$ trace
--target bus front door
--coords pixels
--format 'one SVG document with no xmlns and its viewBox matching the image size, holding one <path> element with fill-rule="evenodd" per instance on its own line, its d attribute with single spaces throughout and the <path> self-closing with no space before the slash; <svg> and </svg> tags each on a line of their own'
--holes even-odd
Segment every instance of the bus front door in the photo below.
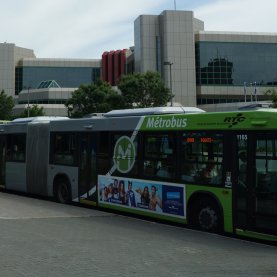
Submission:
<svg viewBox="0 0 277 277">
<path fill-rule="evenodd" d="M 91 204 L 96 204 L 97 198 L 97 194 L 96 187 L 97 189 L 96 166 L 96 153 L 95 149 L 96 145 L 95 139 L 93 138 L 93 134 L 90 133 L 80 134 L 79 141 L 80 148 L 79 155 L 79 196 L 80 202 L 86 202 L 88 201 L 93 203 Z"/>
<path fill-rule="evenodd" d="M 5 188 L 5 172 L 6 154 L 6 137 L 4 136 L 0 136 L 0 188 Z"/>
<path fill-rule="evenodd" d="M 270 134 L 255 134 L 237 134 L 237 145 L 238 149 L 237 162 L 238 180 L 237 185 L 234 189 L 235 207 L 235 224 L 237 228 L 265 234 L 272 234 L 277 235 L 277 137 L 275 137 Z"/>
<path fill-rule="evenodd" d="M 236 135 L 236 142 L 237 154 L 233 166 L 236 177 L 235 180 L 235 184 L 233 185 L 234 199 L 234 220 L 235 228 L 243 229 L 244 230 L 248 229 L 249 224 L 248 220 L 249 216 L 248 203 L 249 203 L 248 190 L 248 181 L 249 177 L 248 170 L 248 134 L 242 133 Z"/>
</svg>

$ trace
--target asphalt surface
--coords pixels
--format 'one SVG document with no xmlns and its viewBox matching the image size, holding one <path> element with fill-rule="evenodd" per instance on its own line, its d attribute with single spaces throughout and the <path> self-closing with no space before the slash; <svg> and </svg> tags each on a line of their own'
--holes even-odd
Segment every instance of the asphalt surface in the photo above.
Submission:
<svg viewBox="0 0 277 277">
<path fill-rule="evenodd" d="M 277 276 L 277 247 L 195 231 L 187 229 L 104 212 L 93 209 L 59 204 L 49 201 L 6 193 L 0 193 L 0 232 L 1 236 L 0 251 L 0 276 L 109 276 L 152 276 L 156 277 L 181 276 Z"/>
</svg>

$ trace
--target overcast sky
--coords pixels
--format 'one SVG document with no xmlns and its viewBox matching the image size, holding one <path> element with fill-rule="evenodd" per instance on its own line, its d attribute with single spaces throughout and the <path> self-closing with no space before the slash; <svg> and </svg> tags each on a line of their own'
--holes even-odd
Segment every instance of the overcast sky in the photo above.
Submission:
<svg viewBox="0 0 277 277">
<path fill-rule="evenodd" d="M 277 33 L 277 21 L 276 17 L 277 7 L 277 0 L 149 0 L 49 0 L 45 1 L 31 0 L 0 0 L 0 12 L 1 16 L 0 33 L 0 42 L 13 43 L 21 47 L 33 49 L 37 58 L 76 58 L 99 59 L 104 51 L 128 48 L 134 45 L 134 20 L 141 14 L 151 14 L 158 15 L 164 10 L 173 10 L 176 2 L 176 10 L 192 10 L 196 18 L 203 20 L 207 31 L 235 31 L 258 32 L 270 32 Z"/>
</svg>

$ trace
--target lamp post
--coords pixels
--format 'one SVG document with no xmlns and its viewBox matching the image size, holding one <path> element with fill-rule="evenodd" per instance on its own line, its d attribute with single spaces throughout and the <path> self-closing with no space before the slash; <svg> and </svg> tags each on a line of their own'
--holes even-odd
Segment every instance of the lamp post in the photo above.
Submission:
<svg viewBox="0 0 277 277">
<path fill-rule="evenodd" d="M 246 89 L 246 84 L 248 83 L 244 82 L 244 98 L 245 104 L 247 102 Z"/>
<path fill-rule="evenodd" d="M 173 62 L 166 61 L 163 63 L 166 67 L 167 65 L 169 66 L 170 80 L 170 91 L 171 95 L 170 99 L 171 97 L 171 103 L 170 101 L 171 105 L 172 108 L 173 104 L 173 100 L 172 85 L 172 73 L 171 68 L 173 64 Z"/>
<path fill-rule="evenodd" d="M 30 86 L 26 87 L 24 85 L 24 89 L 27 89 L 27 115 L 29 118 L 29 101 L 30 103 L 29 98 L 29 91 L 31 87 Z"/>
<path fill-rule="evenodd" d="M 251 91 L 251 103 L 253 100 L 253 96 L 252 87 L 253 83 L 250 83 Z"/>
<path fill-rule="evenodd" d="M 27 110 L 28 108 L 27 112 L 28 117 L 29 119 L 29 92 L 30 86 L 28 86 L 28 91 L 27 96 L 28 94 L 28 99 Z"/>
<path fill-rule="evenodd" d="M 256 81 L 252 83 L 250 83 L 251 87 L 251 103 L 253 100 L 254 99 L 256 103 L 257 101 L 257 82 Z M 254 91 L 253 88 L 253 84 L 254 86 Z M 254 98 L 253 97 L 254 94 Z"/>
</svg>

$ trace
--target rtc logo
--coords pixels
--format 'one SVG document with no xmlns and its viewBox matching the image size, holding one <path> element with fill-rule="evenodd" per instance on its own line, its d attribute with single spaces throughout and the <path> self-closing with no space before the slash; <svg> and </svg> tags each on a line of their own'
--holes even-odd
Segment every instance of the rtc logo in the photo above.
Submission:
<svg viewBox="0 0 277 277">
<path fill-rule="evenodd" d="M 245 121 L 246 118 L 244 117 L 242 113 L 238 113 L 235 117 L 226 117 L 224 118 L 224 122 L 229 124 L 229 126 L 227 127 L 231 128 L 236 125 L 244 121 Z"/>
<path fill-rule="evenodd" d="M 130 138 L 126 136 L 123 136 L 118 139 L 114 148 L 113 158 L 114 162 L 115 165 L 118 171 L 122 173 L 126 173 L 130 171 L 132 169 L 135 162 L 135 156 L 136 152 L 135 147 L 133 143 Z"/>
</svg>

